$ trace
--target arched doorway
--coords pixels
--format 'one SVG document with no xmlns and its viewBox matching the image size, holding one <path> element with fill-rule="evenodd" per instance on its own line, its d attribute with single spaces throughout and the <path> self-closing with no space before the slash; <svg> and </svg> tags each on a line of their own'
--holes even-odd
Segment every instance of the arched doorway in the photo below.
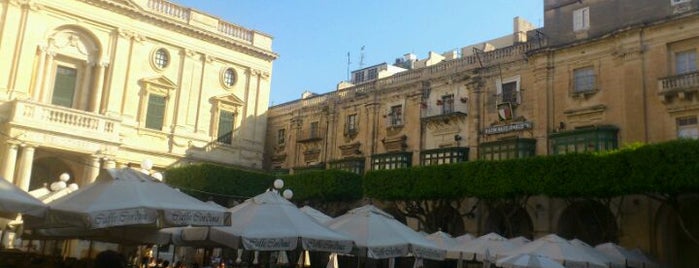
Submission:
<svg viewBox="0 0 699 268">
<path fill-rule="evenodd" d="M 48 157 L 38 158 L 33 161 L 32 168 L 31 177 L 29 190 L 34 190 L 42 187 L 46 184 L 47 188 L 50 184 L 59 180 L 59 176 L 63 173 L 68 173 L 71 178 L 71 182 L 73 182 L 73 178 L 75 178 L 74 173 L 70 167 L 64 161 L 57 157 L 52 156 Z"/>
<path fill-rule="evenodd" d="M 485 223 L 484 229 L 485 233 L 493 232 L 509 238 L 513 238 L 519 236 L 523 236 L 531 239 L 533 236 L 533 223 L 527 211 L 521 206 L 510 204 L 502 204 L 498 205 L 492 206 L 488 209 L 488 214 Z"/>
<path fill-rule="evenodd" d="M 596 201 L 588 200 L 584 201 L 578 201 L 573 203 L 566 208 L 561 215 L 558 222 L 558 234 L 562 237 L 569 239 L 577 238 L 591 245 L 596 245 L 607 242 L 618 242 L 618 229 L 615 218 L 609 208 Z"/>
<path fill-rule="evenodd" d="M 699 251 L 699 244 L 693 239 L 699 239 L 699 195 L 693 195 L 685 197 L 679 199 L 679 204 L 678 208 L 673 208 L 667 205 L 662 205 L 658 211 L 656 218 L 655 234 L 658 259 L 672 267 L 699 267 L 699 257 L 696 256 Z"/>
</svg>

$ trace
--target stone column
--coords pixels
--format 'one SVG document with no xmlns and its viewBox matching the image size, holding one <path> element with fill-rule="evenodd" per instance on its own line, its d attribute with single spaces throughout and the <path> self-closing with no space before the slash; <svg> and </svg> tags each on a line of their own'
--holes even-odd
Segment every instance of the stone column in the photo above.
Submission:
<svg viewBox="0 0 699 268">
<path fill-rule="evenodd" d="M 53 64 L 55 53 L 56 52 L 48 51 L 47 50 L 45 68 L 42 81 L 44 81 L 42 88 L 43 88 L 39 94 L 40 98 L 35 101 L 42 102 L 48 102 L 49 96 L 47 96 L 51 90 L 49 87 L 52 85 L 48 82 L 52 80 L 50 76 L 54 72 L 50 70 L 53 66 Z"/>
<path fill-rule="evenodd" d="M 18 150 L 18 145 L 13 143 L 8 143 L 6 146 L 5 157 L 2 163 L 2 176 L 8 181 L 12 183 L 15 180 L 13 179 L 16 167 L 17 154 Z"/>
<path fill-rule="evenodd" d="M 106 169 L 111 169 L 116 168 L 116 161 L 114 159 L 106 158 L 105 160 L 104 158 L 104 163 L 103 168 Z"/>
<path fill-rule="evenodd" d="M 77 106 L 86 110 L 90 109 L 89 105 L 90 105 L 90 94 L 92 82 L 93 81 L 92 76 L 92 70 L 95 65 L 93 62 L 87 62 L 83 65 L 85 70 L 82 79 L 80 83 L 81 93 L 76 95 L 78 95 Z"/>
<path fill-rule="evenodd" d="M 87 159 L 89 164 L 89 165 L 85 167 L 84 178 L 83 178 L 81 187 L 83 187 L 95 181 L 99 173 L 100 167 L 101 167 L 100 162 L 100 158 L 96 156 L 91 156 Z"/>
<path fill-rule="evenodd" d="M 40 53 L 39 58 L 39 62 L 37 71 L 35 77 L 35 82 L 32 94 L 32 99 L 36 101 L 39 101 L 41 94 L 42 90 L 41 89 L 41 85 L 47 80 L 44 80 L 44 76 L 46 61 L 47 54 L 46 53 L 46 48 L 42 46 L 39 46 Z"/>
<path fill-rule="evenodd" d="M 101 113 L 102 97 L 103 91 L 104 79 L 105 69 L 108 63 L 100 63 L 97 67 L 97 76 L 94 89 L 91 95 L 90 111 L 96 113 Z"/>
<path fill-rule="evenodd" d="M 15 184 L 22 189 L 29 192 L 30 181 L 31 177 L 31 173 L 33 162 L 35 147 L 31 145 L 23 146 L 20 154 L 19 163 L 18 175 L 15 181 Z"/>
</svg>

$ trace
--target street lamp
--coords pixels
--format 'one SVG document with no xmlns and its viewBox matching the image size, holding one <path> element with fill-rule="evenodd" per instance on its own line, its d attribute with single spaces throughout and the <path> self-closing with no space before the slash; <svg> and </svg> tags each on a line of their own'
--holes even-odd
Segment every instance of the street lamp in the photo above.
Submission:
<svg viewBox="0 0 699 268">
<path fill-rule="evenodd" d="M 163 174 L 159 172 L 155 171 L 152 170 L 153 166 L 153 161 L 147 158 L 142 160 L 141 165 L 141 172 L 150 176 L 159 181 L 163 181 Z"/>
</svg>

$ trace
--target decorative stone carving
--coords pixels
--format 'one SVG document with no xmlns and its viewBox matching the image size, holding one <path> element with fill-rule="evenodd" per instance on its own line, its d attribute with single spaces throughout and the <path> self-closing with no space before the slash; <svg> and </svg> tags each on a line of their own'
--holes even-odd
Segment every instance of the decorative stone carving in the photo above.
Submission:
<svg viewBox="0 0 699 268">
<path fill-rule="evenodd" d="M 341 151 L 341 155 L 344 157 L 356 156 L 360 156 L 361 155 L 361 151 L 359 149 L 361 145 L 360 141 L 355 143 L 343 145 L 338 146 L 338 147 Z"/>
<path fill-rule="evenodd" d="M 404 151 L 407 146 L 407 136 L 405 135 L 401 135 L 401 136 L 394 138 L 386 138 L 382 140 L 385 150 L 389 152 Z"/>
</svg>

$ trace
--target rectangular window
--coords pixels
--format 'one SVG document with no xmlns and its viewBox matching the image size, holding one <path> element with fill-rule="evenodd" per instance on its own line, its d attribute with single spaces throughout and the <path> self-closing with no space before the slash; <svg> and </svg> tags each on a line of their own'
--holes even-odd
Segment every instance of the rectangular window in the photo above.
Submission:
<svg viewBox="0 0 699 268">
<path fill-rule="evenodd" d="M 151 129 L 162 130 L 164 117 L 165 113 L 165 96 L 150 94 L 148 100 L 146 119 L 145 127 Z"/>
<path fill-rule="evenodd" d="M 591 92 L 595 91 L 595 87 L 596 79 L 594 69 L 593 67 L 585 67 L 583 68 L 578 68 L 573 71 L 574 75 L 574 85 L 573 89 L 574 93 Z"/>
<path fill-rule="evenodd" d="M 501 103 L 514 103 L 512 104 L 518 103 L 517 93 L 517 83 L 518 82 L 515 81 L 511 82 L 505 83 L 501 85 Z"/>
<path fill-rule="evenodd" d="M 421 163 L 423 166 L 430 165 L 436 165 L 457 163 L 466 161 L 468 156 L 468 148 L 445 148 L 443 149 L 426 150 L 421 153 Z"/>
<path fill-rule="evenodd" d="M 310 127 L 309 138 L 317 138 L 320 136 L 319 133 L 319 122 L 315 121 L 317 122 L 311 122 Z"/>
<path fill-rule="evenodd" d="M 234 113 L 230 111 L 222 110 L 219 113 L 218 131 L 217 136 L 217 141 L 221 143 L 231 144 L 232 140 L 232 133 L 234 121 Z"/>
<path fill-rule="evenodd" d="M 378 78 L 378 70 L 377 68 L 373 68 L 368 70 L 368 80 L 372 80 Z"/>
<path fill-rule="evenodd" d="M 347 116 L 346 129 L 346 133 L 348 134 L 352 134 L 357 132 L 357 114 L 352 114 Z"/>
<path fill-rule="evenodd" d="M 77 77 L 77 69 L 64 66 L 57 66 L 52 99 L 52 104 L 67 107 L 72 109 L 76 89 Z"/>
<path fill-rule="evenodd" d="M 442 96 L 442 114 L 446 114 L 453 113 L 454 111 L 454 95 L 452 94 L 448 95 L 446 95 Z"/>
<path fill-rule="evenodd" d="M 697 116 L 690 116 L 688 117 L 683 117 L 677 118 L 677 137 L 680 138 L 696 139 L 699 138 L 699 132 L 697 126 Z"/>
<path fill-rule="evenodd" d="M 535 155 L 536 139 L 530 139 L 518 138 L 516 139 L 512 139 L 490 142 L 480 144 L 479 149 L 479 159 L 488 160 L 495 160 L 516 159 L 530 157 Z"/>
<path fill-rule="evenodd" d="M 404 152 L 402 153 L 393 153 L 378 155 L 373 156 L 372 161 L 372 170 L 388 170 L 402 168 L 406 168 L 411 166 L 411 162 L 412 154 L 409 152 Z"/>
<path fill-rule="evenodd" d="M 364 71 L 354 72 L 354 83 L 360 83 L 364 81 Z"/>
<path fill-rule="evenodd" d="M 285 144 L 285 129 L 279 129 L 277 132 L 277 144 L 282 145 L 280 144 Z"/>
<path fill-rule="evenodd" d="M 590 25 L 590 20 L 589 7 L 584 7 L 586 8 L 581 8 L 573 11 L 573 30 L 576 31 L 581 31 L 589 29 Z"/>
<path fill-rule="evenodd" d="M 696 56 L 696 50 L 689 50 L 687 51 L 675 52 L 675 68 L 676 74 L 683 74 L 695 72 L 697 71 Z"/>
<path fill-rule="evenodd" d="M 618 148 L 618 140 L 617 138 L 618 128 L 611 126 L 600 126 L 600 127 L 580 129 L 552 134 L 550 137 L 552 153 L 555 154 L 578 153 L 604 151 Z"/>
<path fill-rule="evenodd" d="M 389 115 L 390 122 L 389 123 L 390 126 L 398 126 L 403 125 L 402 114 L 402 105 L 395 105 L 397 106 L 392 106 L 390 111 L 391 111 Z"/>
<path fill-rule="evenodd" d="M 350 159 L 342 160 L 331 162 L 329 164 L 329 168 L 351 172 L 362 175 L 364 172 L 364 158 L 353 158 L 355 159 Z"/>
</svg>

